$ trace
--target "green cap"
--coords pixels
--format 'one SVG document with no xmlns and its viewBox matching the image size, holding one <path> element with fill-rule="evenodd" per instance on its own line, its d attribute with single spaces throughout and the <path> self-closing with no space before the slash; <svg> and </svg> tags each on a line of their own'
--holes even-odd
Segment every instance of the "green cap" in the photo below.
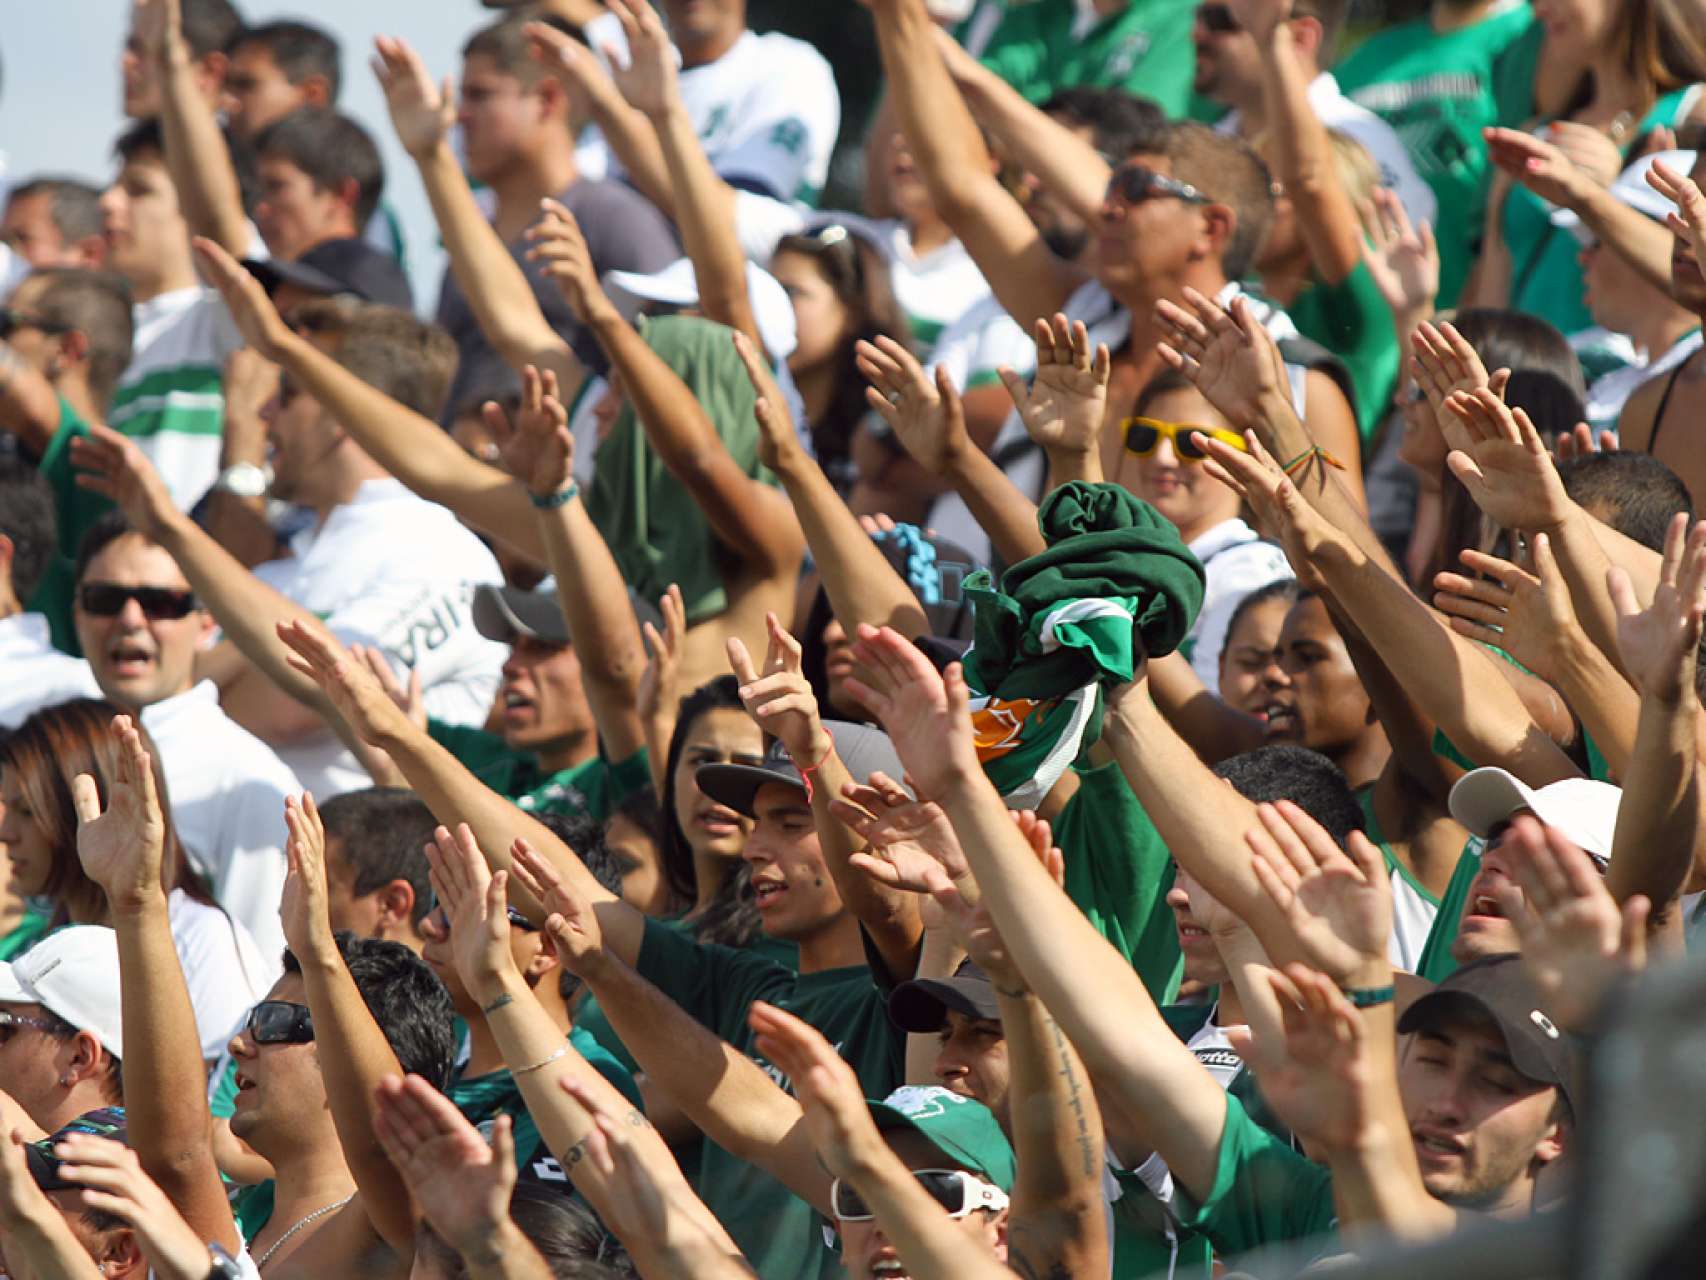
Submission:
<svg viewBox="0 0 1706 1280">
<path fill-rule="evenodd" d="M 867 1102 L 880 1132 L 907 1128 L 920 1134 L 947 1159 L 948 1163 L 975 1173 L 1005 1192 L 1011 1192 L 1015 1178 L 1015 1159 L 1013 1149 L 993 1113 L 981 1103 L 937 1086 L 905 1086 L 891 1093 L 884 1101 Z"/>
</svg>

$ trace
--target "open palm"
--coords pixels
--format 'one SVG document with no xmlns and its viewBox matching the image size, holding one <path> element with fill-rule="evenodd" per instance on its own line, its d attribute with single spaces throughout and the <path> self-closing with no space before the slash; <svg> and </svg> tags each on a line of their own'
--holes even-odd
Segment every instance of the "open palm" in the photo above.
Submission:
<svg viewBox="0 0 1706 1280">
<path fill-rule="evenodd" d="M 112 723 L 117 755 L 108 777 L 106 809 L 102 810 L 95 778 L 82 773 L 73 780 L 73 801 L 78 817 L 77 847 L 79 860 L 87 876 L 104 890 L 110 904 L 142 900 L 160 892 L 165 829 L 154 780 L 151 757 L 142 744 L 140 733 L 128 716 L 118 716 Z"/>
<path fill-rule="evenodd" d="M 1045 449 L 1062 448 L 1080 451 L 1095 449 L 1105 419 L 1106 399 L 1111 362 L 1105 343 L 1092 348 L 1083 322 L 1068 323 L 1064 314 L 1056 314 L 1052 322 L 1038 318 L 1034 328 L 1037 362 L 1033 383 L 1029 386 L 1009 368 L 999 370 L 1030 437 Z"/>
</svg>

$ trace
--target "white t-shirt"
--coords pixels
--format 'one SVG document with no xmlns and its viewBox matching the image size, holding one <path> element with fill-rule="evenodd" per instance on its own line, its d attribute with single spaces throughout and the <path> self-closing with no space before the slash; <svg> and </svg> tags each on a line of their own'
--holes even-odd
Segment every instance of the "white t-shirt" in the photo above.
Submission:
<svg viewBox="0 0 1706 1280">
<path fill-rule="evenodd" d="M 213 681 L 201 681 L 190 690 L 142 709 L 141 720 L 158 745 L 175 826 L 188 854 L 209 883 L 215 899 L 243 925 L 264 954 L 276 958 L 285 946 L 278 907 L 286 875 L 284 799 L 301 791 L 294 774 L 267 744 L 224 714 Z"/>
<path fill-rule="evenodd" d="M 132 360 L 120 379 L 107 416 L 107 425 L 135 439 L 163 478 L 177 506 L 187 511 L 204 495 L 219 473 L 223 416 L 222 376 L 225 359 L 244 344 L 218 292 L 199 285 L 162 294 L 133 307 L 134 335 Z"/>
<path fill-rule="evenodd" d="M 1228 1090 L 1244 1069 L 1244 1064 L 1233 1048 L 1224 1027 L 1217 1024 L 1218 1007 L 1187 1042 L 1187 1047 L 1223 1090 Z M 1175 1185 L 1165 1160 L 1157 1153 L 1152 1153 L 1134 1172 L 1157 1199 L 1166 1205 L 1171 1205 Z"/>
<path fill-rule="evenodd" d="M 1204 566 L 1206 579 L 1203 603 L 1187 639 L 1192 643 L 1191 666 L 1210 691 L 1218 694 L 1219 663 L 1233 612 L 1247 594 L 1278 579 L 1292 579 L 1295 575 L 1281 547 L 1265 541 L 1241 518 L 1233 518 L 1209 529 L 1186 545 Z"/>
<path fill-rule="evenodd" d="M 1361 106 L 1342 93 L 1334 75 L 1322 71 L 1308 87 L 1309 104 L 1320 120 L 1330 129 L 1350 136 L 1367 150 L 1381 173 L 1381 184 L 1395 192 L 1412 221 L 1435 223 L 1438 212 L 1437 199 L 1432 189 L 1420 176 L 1395 130 L 1371 111 Z M 1221 133 L 1236 134 L 1240 129 L 1241 113 L 1235 110 L 1228 113 L 1215 126 Z"/>
<path fill-rule="evenodd" d="M 18 613 L 0 620 L 0 710 L 0 729 L 16 729 L 33 711 L 79 697 L 98 698 L 102 696 L 87 662 L 60 652 L 51 645 L 49 620 L 40 613 Z"/>
<path fill-rule="evenodd" d="M 270 989 L 282 972 L 282 957 L 265 958 L 246 929 L 222 911 L 193 900 L 181 890 L 173 890 L 168 901 L 170 927 L 195 1014 L 203 1060 L 218 1060 L 251 1008 Z"/>
<path fill-rule="evenodd" d="M 1586 412 L 1587 421 L 1595 430 L 1614 429 L 1624 406 L 1634 392 L 1651 380 L 1669 373 L 1702 348 L 1702 331 L 1696 328 L 1677 341 L 1665 352 L 1636 364 L 1614 370 L 1596 379 L 1588 389 Z"/>
<path fill-rule="evenodd" d="M 477 584 L 502 584 L 501 570 L 489 549 L 446 508 L 417 497 L 396 479 L 367 480 L 351 501 L 335 508 L 322 525 L 304 531 L 292 541 L 292 555 L 257 566 L 255 573 L 275 589 L 320 617 L 340 640 L 379 648 L 404 680 L 411 669 L 420 673 L 428 715 L 453 725 L 483 725 L 495 695 L 507 648 L 480 636 L 472 625 L 471 600 Z M 330 729 L 277 752 L 319 800 L 371 784 L 370 779 Z"/>
</svg>

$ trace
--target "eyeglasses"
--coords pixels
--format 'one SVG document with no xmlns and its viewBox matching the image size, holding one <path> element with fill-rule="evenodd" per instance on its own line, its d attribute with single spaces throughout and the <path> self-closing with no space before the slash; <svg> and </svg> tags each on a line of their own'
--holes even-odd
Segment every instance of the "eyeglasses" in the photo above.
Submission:
<svg viewBox="0 0 1706 1280">
<path fill-rule="evenodd" d="M 1239 434 L 1229 430 L 1192 424 L 1173 423 L 1145 417 L 1131 417 L 1122 422 L 1125 451 L 1140 457 L 1154 453 L 1163 437 L 1170 441 L 1176 454 L 1183 461 L 1199 462 L 1208 456 L 1193 432 L 1210 437 L 1240 451 L 1248 451 L 1247 443 Z"/>
<path fill-rule="evenodd" d="M 527 932 L 541 932 L 541 926 L 533 922 L 512 906 L 506 906 L 506 917 L 511 926 Z M 447 911 L 442 905 L 437 903 L 435 895 L 425 914 L 439 928 L 448 934 L 450 927 Z"/>
<path fill-rule="evenodd" d="M 913 1176 L 930 1196 L 955 1220 L 978 1210 L 999 1211 L 1009 1206 L 1009 1196 L 999 1188 L 963 1170 L 926 1169 L 913 1171 Z M 844 1222 L 870 1221 L 875 1215 L 854 1187 L 838 1178 L 832 1182 L 831 1192 L 832 1208 L 837 1219 Z"/>
<path fill-rule="evenodd" d="M 262 1001 L 252 1008 L 245 1028 L 246 1034 L 257 1044 L 305 1044 L 314 1041 L 314 1031 L 309 1009 L 303 1005 L 282 1001 Z"/>
<path fill-rule="evenodd" d="M 1206 31 L 1215 34 L 1230 34 L 1240 32 L 1243 28 L 1228 4 L 1221 3 L 1200 4 L 1196 11 L 1196 19 Z"/>
<path fill-rule="evenodd" d="M 1137 205 L 1154 198 L 1171 197 L 1196 205 L 1214 203 L 1211 198 L 1192 185 L 1156 172 L 1142 165 L 1127 164 L 1115 169 L 1109 180 L 1107 194 L 1111 197 L 1117 197 L 1129 205 Z"/>
<path fill-rule="evenodd" d="M 57 1037 L 62 1037 L 62 1027 L 47 1020 L 13 1013 L 9 1011 L 0 1011 L 0 1041 L 8 1040 L 13 1032 L 19 1029 L 32 1029 Z"/>
<path fill-rule="evenodd" d="M 127 602 L 134 599 L 148 620 L 181 620 L 197 608 L 197 601 L 192 591 L 146 586 L 130 586 L 110 583 L 90 582 L 79 587 L 78 602 L 86 613 L 99 617 L 113 617 L 121 613 Z"/>
<path fill-rule="evenodd" d="M 0 340 L 8 340 L 20 329 L 34 329 L 47 334 L 65 334 L 73 331 L 75 326 L 62 322 L 49 320 L 8 307 L 0 307 Z"/>
</svg>

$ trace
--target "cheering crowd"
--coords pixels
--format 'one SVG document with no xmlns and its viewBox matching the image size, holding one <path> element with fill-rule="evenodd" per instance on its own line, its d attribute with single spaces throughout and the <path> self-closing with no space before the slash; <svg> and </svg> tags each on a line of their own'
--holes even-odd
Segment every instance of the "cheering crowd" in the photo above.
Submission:
<svg viewBox="0 0 1706 1280">
<path fill-rule="evenodd" d="M 745 0 L 484 0 L 454 66 L 428 66 L 402 33 L 352 41 L 244 0 L 134 0 L 119 57 L 126 125 L 108 155 L 66 155 L 63 173 L 0 173 L 0 1267 L 13 1280 L 415 1277 L 420 1280 L 1292 1277 L 1524 1222 L 1560 1238 L 1595 1210 L 1583 1137 L 1608 1124 L 1606 1079 L 1641 1052 L 1621 1013 L 1706 940 L 1706 816 L 1700 803 L 1706 460 L 1687 424 L 1706 409 L 1705 5 L 1699 0 L 823 0 L 826 29 L 876 40 L 883 85 L 870 121 L 845 121 L 829 48 L 748 28 Z M 407 245 L 387 192 L 419 182 L 442 245 Z M 390 118 L 356 120 L 337 105 L 349 74 L 375 75 Z M 403 261 L 443 249 L 437 298 L 414 297 Z M 416 172 L 386 173 L 374 134 L 390 129 Z"/>
</svg>

